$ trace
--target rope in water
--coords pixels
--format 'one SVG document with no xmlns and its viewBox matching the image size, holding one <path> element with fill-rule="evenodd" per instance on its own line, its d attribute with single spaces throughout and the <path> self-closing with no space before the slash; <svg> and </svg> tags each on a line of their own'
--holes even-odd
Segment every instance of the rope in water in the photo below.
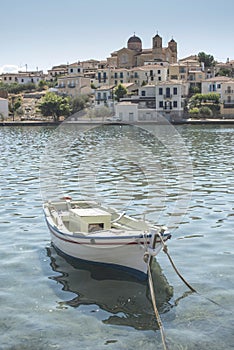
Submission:
<svg viewBox="0 0 234 350">
<path fill-rule="evenodd" d="M 153 307 L 157 322 L 158 325 L 160 330 L 162 342 L 164 350 L 168 350 L 166 339 L 162 322 L 156 305 L 156 298 L 154 289 L 152 276 L 151 272 L 151 268 L 153 257 L 146 249 L 146 253 L 144 255 L 144 260 L 147 264 L 148 280 Z M 154 236 L 154 240 L 152 246 L 153 250 L 155 248 L 156 242 L 157 237 L 159 237 L 162 245 L 163 247 L 163 251 L 167 256 L 170 262 L 176 273 L 185 284 L 192 292 L 196 293 L 211 302 L 218 306 L 223 308 L 223 306 L 211 299 L 206 297 L 201 294 L 194 288 L 188 283 L 178 270 L 175 265 L 168 251 L 168 248 L 164 241 L 162 237 L 161 232 L 158 233 L 158 234 Z M 147 245 L 145 241 L 145 243 L 145 248 Z"/>
<path fill-rule="evenodd" d="M 153 282 L 151 271 L 151 267 L 153 259 L 153 257 L 146 249 L 146 253 L 144 255 L 144 260 L 147 264 L 148 281 L 153 307 L 157 322 L 160 331 L 163 347 L 164 350 L 168 350 L 166 339 L 163 326 L 157 307 L 156 303 L 156 299 L 154 287 Z M 156 245 L 157 235 L 155 235 L 154 238 L 152 246 L 153 250 L 154 249 Z M 145 246 L 147 249 L 147 244 L 146 237 L 145 238 Z"/>
<path fill-rule="evenodd" d="M 178 270 L 175 265 L 168 251 L 168 247 L 167 246 L 163 240 L 163 239 L 160 233 L 157 235 L 160 239 L 163 247 L 163 251 L 167 256 L 170 262 L 176 273 L 189 289 L 193 292 L 201 296 L 207 300 L 218 306 L 222 308 L 224 308 L 223 306 L 213 300 L 209 298 L 204 296 L 191 286 L 184 278 Z"/>
<path fill-rule="evenodd" d="M 148 259 L 148 279 L 151 296 L 154 312 L 157 320 L 157 324 L 158 324 L 160 330 L 163 347 L 164 350 L 168 350 L 167 344 L 166 343 L 166 339 L 162 322 L 156 305 L 156 299 L 154 289 L 152 276 L 151 272 L 150 263 L 149 264 L 150 259 Z"/>
</svg>

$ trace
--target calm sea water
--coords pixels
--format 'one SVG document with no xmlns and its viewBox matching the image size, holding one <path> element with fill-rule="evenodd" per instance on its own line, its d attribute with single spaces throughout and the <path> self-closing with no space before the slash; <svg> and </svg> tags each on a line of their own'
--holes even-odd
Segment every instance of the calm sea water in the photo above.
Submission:
<svg viewBox="0 0 234 350">
<path fill-rule="evenodd" d="M 175 273 L 164 253 L 159 254 L 153 268 L 157 303 L 163 324 L 169 349 L 226 350 L 233 349 L 234 339 L 234 306 L 233 266 L 234 242 L 233 237 L 234 209 L 234 128 L 230 126 L 178 126 L 172 134 L 168 130 L 150 131 L 129 126 L 111 126 L 82 131 L 39 127 L 4 127 L 0 129 L 1 151 L 0 245 L 1 277 L 0 299 L 1 303 L 0 326 L 0 349 L 142 349 L 162 349 L 162 342 L 150 301 L 147 284 L 109 270 L 68 261 L 58 254 L 50 244 L 50 235 L 44 221 L 42 210 L 42 199 L 55 195 L 69 194 L 75 197 L 91 197 L 122 210 L 126 210 L 131 215 L 168 225 L 174 235 L 168 245 L 170 253 L 179 271 L 200 294 L 189 293 L 187 288 Z M 206 298 L 214 300 L 218 305 L 211 302 Z"/>
</svg>

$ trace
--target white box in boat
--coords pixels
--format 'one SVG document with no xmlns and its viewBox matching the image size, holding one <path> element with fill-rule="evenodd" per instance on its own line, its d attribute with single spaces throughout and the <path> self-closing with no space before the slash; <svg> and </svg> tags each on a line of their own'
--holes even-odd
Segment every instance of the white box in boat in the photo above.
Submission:
<svg viewBox="0 0 234 350">
<path fill-rule="evenodd" d="M 70 209 L 71 216 L 77 221 L 79 222 L 79 230 L 82 232 L 90 232 L 102 230 L 107 230 L 111 228 L 111 214 L 101 209 L 97 208 L 86 208 L 84 209 L 78 208 L 74 209 Z"/>
</svg>

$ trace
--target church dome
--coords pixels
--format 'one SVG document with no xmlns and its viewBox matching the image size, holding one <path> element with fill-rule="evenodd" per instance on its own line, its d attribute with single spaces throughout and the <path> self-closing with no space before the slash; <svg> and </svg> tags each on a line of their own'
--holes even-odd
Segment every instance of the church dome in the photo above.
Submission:
<svg viewBox="0 0 234 350">
<path fill-rule="evenodd" d="M 129 38 L 127 44 L 128 49 L 134 50 L 137 51 L 141 51 L 142 49 L 142 42 L 140 38 L 134 34 L 134 35 Z"/>
<path fill-rule="evenodd" d="M 128 40 L 128 44 L 131 43 L 141 43 L 141 39 L 134 34 L 134 35 L 129 38 Z"/>
</svg>

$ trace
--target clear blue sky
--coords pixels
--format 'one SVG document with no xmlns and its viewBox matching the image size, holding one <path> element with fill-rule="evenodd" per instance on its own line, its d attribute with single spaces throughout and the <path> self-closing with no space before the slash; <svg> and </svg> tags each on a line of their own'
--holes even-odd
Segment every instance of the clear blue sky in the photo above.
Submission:
<svg viewBox="0 0 234 350">
<path fill-rule="evenodd" d="M 1 35 L 0 46 L 0 73 L 8 65 L 13 65 L 25 69 L 24 65 L 27 64 L 29 70 L 41 69 L 45 71 L 55 65 L 93 58 L 98 60 L 105 59 L 114 51 L 126 46 L 127 40 L 135 32 L 142 40 L 144 48 L 150 48 L 152 44 L 152 38 L 157 32 L 163 38 L 163 47 L 172 37 L 178 42 L 178 57 L 182 58 L 203 51 L 208 54 L 212 54 L 217 61 L 226 61 L 227 57 L 234 60 L 234 45 L 233 41 L 234 33 L 233 21 L 234 1 L 230 0 L 221 1 L 213 0 L 198 0 L 194 1 L 184 0 L 149 0 L 145 1 L 131 0 L 117 0 L 113 1 L 107 0 L 92 1 L 84 0 L 0 0 L 0 31 Z"/>
</svg>

